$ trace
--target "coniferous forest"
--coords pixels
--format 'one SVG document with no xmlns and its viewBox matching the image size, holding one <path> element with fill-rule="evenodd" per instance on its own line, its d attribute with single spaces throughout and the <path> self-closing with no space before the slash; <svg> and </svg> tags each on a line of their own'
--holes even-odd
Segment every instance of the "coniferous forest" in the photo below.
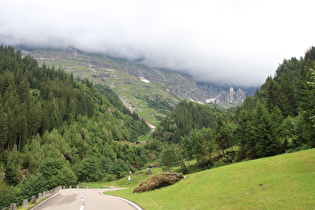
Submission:
<svg viewBox="0 0 315 210">
<path fill-rule="evenodd" d="M 0 206 L 4 207 L 13 202 L 60 185 L 73 185 L 79 182 L 86 182 L 104 179 L 111 180 L 124 176 L 127 172 L 136 170 L 144 166 L 148 161 L 148 150 L 143 146 L 134 146 L 138 136 L 148 133 L 150 129 L 137 115 L 126 109 L 115 94 L 108 87 L 94 87 L 92 83 L 87 80 L 81 81 L 74 79 L 73 75 L 65 73 L 59 69 L 49 68 L 44 65 L 39 67 L 37 61 L 29 56 L 22 57 L 20 51 L 16 51 L 11 47 L 0 46 L 0 168 L 1 172 L 0 191 Z M 4 176 L 2 180 L 2 172 L 4 172 Z"/>
<path fill-rule="evenodd" d="M 36 60 L 29 56 L 22 57 L 21 52 L 9 46 L 0 46 L 0 173 L 0 208 L 25 198 L 60 185 L 74 185 L 80 182 L 107 181 L 123 177 L 130 171 L 135 171 L 145 167 L 150 163 L 157 162 L 167 170 L 172 170 L 172 166 L 180 166 L 180 172 L 188 173 L 241 161 L 276 155 L 315 147 L 315 72 L 315 47 L 309 48 L 303 57 L 285 60 L 278 67 L 274 76 L 270 76 L 253 97 L 247 97 L 240 107 L 226 110 L 210 107 L 189 101 L 181 101 L 161 123 L 144 144 L 136 144 L 139 136 L 149 135 L 150 127 L 135 113 L 130 112 L 122 103 L 119 98 L 109 87 L 92 84 L 88 79 L 80 80 L 60 69 L 54 69 L 45 65 L 39 66 Z M 197 164 L 186 164 L 191 160 L 195 160 Z"/>
<path fill-rule="evenodd" d="M 167 116 L 161 123 L 153 135 L 154 139 L 164 142 L 172 143 L 172 147 L 167 147 L 161 155 L 161 159 L 170 167 L 174 165 L 182 165 L 182 172 L 190 172 L 227 164 L 234 162 L 271 156 L 287 152 L 291 152 L 315 147 L 315 71 L 315 48 L 311 47 L 306 51 L 305 56 L 299 59 L 293 58 L 288 60 L 284 59 L 277 69 L 275 75 L 267 78 L 265 82 L 253 97 L 247 97 L 243 103 L 237 108 L 226 110 L 219 110 L 210 108 L 196 103 L 185 101 L 179 103 L 172 113 Z M 189 160 L 194 159 L 198 162 L 195 166 L 188 168 L 183 163 L 183 159 Z"/>
</svg>

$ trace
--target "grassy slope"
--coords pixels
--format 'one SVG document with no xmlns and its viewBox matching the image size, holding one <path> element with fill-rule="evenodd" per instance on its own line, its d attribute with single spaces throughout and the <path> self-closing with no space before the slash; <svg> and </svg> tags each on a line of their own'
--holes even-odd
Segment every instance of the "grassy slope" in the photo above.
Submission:
<svg viewBox="0 0 315 210">
<path fill-rule="evenodd" d="M 104 84 L 112 88 L 124 101 L 128 101 L 134 110 L 149 123 L 157 127 L 161 119 L 166 116 L 164 112 L 153 107 L 148 107 L 148 102 L 143 96 L 150 97 L 154 95 L 158 95 L 172 106 L 175 106 L 180 100 L 192 98 L 203 100 L 205 94 L 198 87 L 191 77 L 180 74 L 170 71 L 158 69 L 152 69 L 146 66 L 132 63 L 124 59 L 120 59 L 94 54 L 87 54 L 80 52 L 75 49 L 65 49 L 65 51 L 73 51 L 64 53 L 64 50 L 42 49 L 38 49 L 34 51 L 26 51 L 22 53 L 30 54 L 38 61 L 40 66 L 44 63 L 48 66 L 55 66 L 56 69 L 61 68 L 68 72 L 74 73 L 74 76 L 82 79 L 87 78 L 95 84 Z M 237 104 L 212 104 L 212 106 L 218 106 L 224 108 L 234 107 Z M 138 76 L 132 75 L 140 75 L 150 80 L 150 83 L 145 83 L 140 80 Z M 214 92 L 213 95 L 218 95 L 220 92 Z"/>
<path fill-rule="evenodd" d="M 47 50 L 41 49 L 31 53 L 31 55 L 39 61 L 39 66 L 44 63 L 48 66 L 53 66 L 57 69 L 60 67 L 66 71 L 74 73 L 75 76 L 81 78 L 87 78 L 96 84 L 105 84 L 110 87 L 120 96 L 131 103 L 136 112 L 148 122 L 156 126 L 158 125 L 159 121 L 156 117 L 165 117 L 165 114 L 161 113 L 157 110 L 148 107 L 147 101 L 136 97 L 137 95 L 146 96 L 157 94 L 161 96 L 173 106 L 181 100 L 179 97 L 177 97 L 166 91 L 167 87 L 167 84 L 161 84 L 160 81 L 152 81 L 149 83 L 142 82 L 138 77 L 130 75 L 124 72 L 127 69 L 133 69 L 134 71 L 141 70 L 146 67 L 129 64 L 130 63 L 123 59 L 116 59 L 98 55 L 93 55 L 79 54 L 75 55 L 64 53 L 59 50 Z M 177 74 L 172 72 L 166 72 L 160 71 L 160 76 L 168 78 L 176 78 Z M 99 73 L 109 74 L 111 76 L 103 78 L 99 76 Z M 148 71 L 151 69 L 146 69 L 144 70 Z"/>
<path fill-rule="evenodd" d="M 172 186 L 149 192 L 134 194 L 131 187 L 125 190 L 110 192 L 110 194 L 124 197 L 137 203 L 146 209 L 248 209 L 314 209 L 315 203 L 315 149 L 304 151 L 267 158 L 238 163 L 189 175 L 183 180 Z"/>
</svg>

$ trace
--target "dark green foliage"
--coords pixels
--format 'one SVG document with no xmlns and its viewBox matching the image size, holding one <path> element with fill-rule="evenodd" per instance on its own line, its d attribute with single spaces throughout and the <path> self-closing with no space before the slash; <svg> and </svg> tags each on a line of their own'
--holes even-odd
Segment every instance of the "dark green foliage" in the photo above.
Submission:
<svg viewBox="0 0 315 210">
<path fill-rule="evenodd" d="M 0 185 L 0 207 L 3 208 L 10 206 L 11 203 L 18 203 L 20 202 L 22 198 L 20 196 L 20 189 L 18 187 L 14 187 L 6 185 L 2 185 L 1 187 Z"/>
<path fill-rule="evenodd" d="M 149 161 L 148 150 L 143 146 L 135 146 L 129 141 L 136 141 L 138 136 L 147 134 L 150 129 L 146 124 L 136 113 L 132 113 L 122 105 L 118 97 L 107 87 L 94 87 L 93 83 L 88 80 L 75 80 L 73 75 L 68 74 L 59 69 L 49 68 L 44 64 L 40 68 L 36 60 L 29 56 L 21 57 L 21 52 L 15 52 L 13 48 L 0 46 L 0 165 L 2 169 L 0 173 L 5 172 L 6 176 L 4 177 L 5 185 L 0 179 L 0 189 L 6 189 L 8 185 L 16 186 L 18 196 L 25 198 L 60 185 L 74 185 L 81 181 L 97 181 L 106 176 L 120 177 L 132 170 L 143 167 Z M 16 201 L 8 198 L 8 203 Z M 9 196 L 0 194 L 0 198 Z"/>
<path fill-rule="evenodd" d="M 217 158 L 216 156 L 213 166 L 214 167 L 222 166 L 230 164 L 234 162 L 235 161 L 235 157 L 236 157 L 235 151 L 231 151 L 233 152 L 226 152 L 225 154 L 221 155 L 220 154 Z"/>
<path fill-rule="evenodd" d="M 61 70 L 50 69 L 44 66 L 39 68 L 36 60 L 27 55 L 22 59 L 19 51 L 15 53 L 10 47 L 1 47 L 0 52 L 2 70 L 0 72 L 0 95 L 1 115 L 5 115 L 3 120 L 5 125 L 0 128 L 5 131 L 1 137 L 0 146 L 0 150 L 7 149 L 11 150 L 15 144 L 20 151 L 30 137 L 34 137 L 38 131 L 41 135 L 46 130 L 50 131 L 54 128 L 60 127 L 65 122 L 71 123 L 79 115 L 93 116 L 95 103 L 91 95 L 94 92 L 93 87 L 88 87 L 81 83 L 74 82 L 72 78 Z"/>
<path fill-rule="evenodd" d="M 20 182 L 22 179 L 22 170 L 21 172 L 22 167 L 22 163 L 23 155 L 18 152 L 16 146 L 12 149 L 14 150 L 10 153 L 8 153 L 8 155 L 6 159 L 7 162 L 6 163 L 4 181 L 9 185 L 17 186 Z"/>
<path fill-rule="evenodd" d="M 267 109 L 263 104 L 258 103 L 254 109 L 240 113 L 238 117 L 239 119 L 239 123 L 237 131 L 237 137 L 239 141 L 240 150 L 239 155 L 241 159 L 245 158 L 252 159 L 274 155 L 279 154 L 283 152 L 282 148 L 282 144 L 280 140 L 282 136 L 282 132 L 283 128 L 282 124 L 283 122 L 283 117 L 280 111 L 277 107 L 270 112 Z"/>
<path fill-rule="evenodd" d="M 284 61 L 277 69 L 274 77 L 268 77 L 265 82 L 253 97 L 247 97 L 242 105 L 235 110 L 235 116 L 222 111 L 203 112 L 206 109 L 195 103 L 185 101 L 178 104 L 173 112 L 162 122 L 153 136 L 157 139 L 171 143 L 179 143 L 179 137 L 182 137 L 182 144 L 186 158 L 197 158 L 197 162 L 203 160 L 207 165 L 208 155 L 204 150 L 200 150 L 200 145 L 207 147 L 207 141 L 202 141 L 198 134 L 199 130 L 203 127 L 208 128 L 213 130 L 213 146 L 224 155 L 227 149 L 233 146 L 238 146 L 237 157 L 238 160 L 258 158 L 275 155 L 288 151 L 293 151 L 310 147 L 315 147 L 315 131 L 314 127 L 315 123 L 315 74 L 313 70 L 315 67 L 315 48 L 311 47 L 306 53 L 304 58 L 299 59 L 293 58 Z M 216 163 L 214 165 L 219 165 L 222 163 Z M 215 157 L 214 161 L 218 162 Z M 226 160 L 222 162 L 230 162 Z"/>
<path fill-rule="evenodd" d="M 224 150 L 234 145 L 235 145 L 235 135 L 236 125 L 227 121 L 223 121 L 222 117 L 221 119 L 220 117 L 217 122 L 217 125 L 215 129 L 215 135 L 214 133 L 215 139 L 215 143 L 217 147 L 217 149 L 222 151 L 223 155 L 224 154 Z"/>
<path fill-rule="evenodd" d="M 160 157 L 160 164 L 170 168 L 175 165 L 180 165 L 185 172 L 197 170 L 233 163 L 237 152 L 237 160 L 260 158 L 311 147 L 315 147 L 315 90 L 314 85 L 315 53 L 314 46 L 307 51 L 304 58 L 285 60 L 278 68 L 274 77 L 268 77 L 254 97 L 247 97 L 242 105 L 233 110 L 222 110 L 187 101 L 180 102 L 174 109 L 160 124 L 153 134 L 153 139 L 142 145 L 136 145 L 129 142 L 136 142 L 138 137 L 147 133 L 150 129 L 140 117 L 123 106 L 119 98 L 109 87 L 95 86 L 88 80 L 75 81 L 73 76 L 46 66 L 38 67 L 36 60 L 29 56 L 21 57 L 21 52 L 15 52 L 13 48 L 0 46 L 0 165 L 6 173 L 4 179 L 5 183 L 0 185 L 0 207 L 14 201 L 16 197 L 26 197 L 59 185 L 72 185 L 80 181 L 95 181 L 105 178 L 121 177 L 131 171 L 142 168 L 149 162 Z M 155 94 L 147 100 L 149 107 L 156 109 L 166 108 L 169 106 L 166 100 Z M 165 186 L 168 182 L 163 177 L 151 182 L 155 186 Z M 197 159 L 197 165 L 187 167 L 182 163 L 184 159 Z M 148 184 L 143 184 L 143 188 L 148 188 Z M 162 184 L 157 184 L 160 179 Z"/>
<path fill-rule="evenodd" d="M 295 57 L 288 60 L 284 60 L 277 70 L 274 78 L 268 77 L 266 81 L 253 98 L 247 98 L 241 107 L 237 111 L 237 125 L 238 123 L 237 135 L 238 141 L 241 148 L 238 155 L 239 159 L 249 158 L 249 159 L 275 155 L 283 152 L 286 150 L 293 151 L 299 148 L 315 147 L 315 133 L 312 118 L 315 114 L 315 91 L 313 87 L 309 85 L 312 80 L 312 75 L 310 70 L 314 67 L 315 50 L 312 46 L 306 53 L 304 59 L 297 60 Z"/>
<path fill-rule="evenodd" d="M 48 158 L 43 161 L 41 165 L 39 166 L 38 171 L 40 173 L 40 177 L 44 180 L 45 186 L 47 189 L 51 189 L 57 187 L 57 186 L 68 185 L 73 185 L 77 183 L 77 178 L 72 170 L 70 169 L 68 164 L 59 159 L 55 158 Z"/>
<path fill-rule="evenodd" d="M 282 153 L 279 138 L 279 131 L 282 127 L 282 115 L 276 108 L 273 113 L 269 113 L 263 105 L 258 104 L 256 110 L 255 115 L 254 122 L 256 126 L 254 131 L 256 142 L 255 146 L 257 153 L 252 155 L 256 158 L 271 156 Z"/>
<path fill-rule="evenodd" d="M 181 153 L 182 153 L 178 145 L 173 144 L 165 146 L 160 155 L 160 165 L 166 166 L 166 170 L 169 171 L 170 171 L 172 166 L 176 166 L 180 164 L 183 160 Z"/>
<path fill-rule="evenodd" d="M 100 93 L 107 97 L 107 98 L 112 105 L 122 113 L 129 117 L 125 117 L 124 121 L 125 125 L 130 133 L 129 140 L 134 142 L 135 141 L 136 141 L 138 136 L 146 134 L 150 129 L 148 125 L 141 119 L 140 118 L 137 113 L 131 111 L 125 107 L 119 98 L 109 87 L 101 85 L 97 85 L 95 86 L 99 91 Z M 119 113 L 113 113 L 117 118 L 121 118 L 123 116 Z"/>
<path fill-rule="evenodd" d="M 151 177 L 147 180 L 139 184 L 140 185 L 136 187 L 133 192 L 135 193 L 148 191 L 157 189 L 168 186 L 174 184 L 184 178 L 185 177 L 181 174 L 176 173 L 164 172 L 166 173 L 161 173 Z"/>
<path fill-rule="evenodd" d="M 208 128 L 203 128 L 201 129 L 194 129 L 190 131 L 188 135 L 184 136 L 181 140 L 181 144 L 184 150 L 185 157 L 188 159 L 196 159 L 197 161 L 197 165 L 202 166 L 210 159 L 211 159 L 211 154 L 214 150 L 214 135 L 212 129 Z"/>
<path fill-rule="evenodd" d="M 153 135 L 153 137 L 167 142 L 178 143 L 180 142 L 181 137 L 186 135 L 193 129 L 200 129 L 204 127 L 215 128 L 215 121 L 218 115 L 221 115 L 222 111 L 218 109 L 214 108 L 210 108 L 203 105 L 192 102 L 182 101 L 175 107 L 174 111 L 163 120 Z"/>
<path fill-rule="evenodd" d="M 77 173 L 78 180 L 81 181 L 91 182 L 99 180 L 102 176 L 100 162 L 95 158 L 87 158 L 82 160 L 78 168 Z"/>
<path fill-rule="evenodd" d="M 47 185 L 47 183 L 45 179 L 43 179 L 42 175 L 39 173 L 35 173 L 27 176 L 27 178 L 25 179 L 21 188 L 22 194 L 23 195 L 26 197 L 30 197 L 39 193 L 41 193 L 47 190 L 50 190 Z"/>
<path fill-rule="evenodd" d="M 309 48 L 305 54 L 305 60 L 315 60 L 315 47 L 313 46 Z"/>
<path fill-rule="evenodd" d="M 114 174 L 115 174 L 117 178 L 122 178 L 124 176 L 131 170 L 130 165 L 128 162 L 124 161 L 123 160 L 119 158 L 120 159 L 118 159 L 114 162 L 112 170 Z"/>
<path fill-rule="evenodd" d="M 266 105 L 269 111 L 273 108 L 277 106 L 281 111 L 284 116 L 289 116 L 287 115 L 296 116 L 298 113 L 298 107 L 299 93 L 298 88 L 300 81 L 299 77 L 301 72 L 301 70 L 304 64 L 305 63 L 303 59 L 299 60 L 295 58 L 291 58 L 290 60 L 284 60 L 282 64 L 277 68 L 276 74 L 274 78 L 268 77 L 265 83 L 261 87 L 260 93 L 261 97 L 264 97 L 266 101 Z"/>
<path fill-rule="evenodd" d="M 15 164 L 9 163 L 6 167 L 5 173 L 5 177 L 4 181 L 9 185 L 11 185 L 15 186 L 19 184 L 22 179 L 22 175 L 21 168 L 20 166 Z"/>
<path fill-rule="evenodd" d="M 300 95 L 299 107 L 300 121 L 298 128 L 300 133 L 299 140 L 301 142 L 310 146 L 311 147 L 315 147 L 315 136 L 314 121 L 313 117 L 315 114 L 315 88 L 310 85 L 310 83 L 314 81 L 312 78 L 312 70 L 315 66 L 315 61 L 308 61 L 305 66 L 302 70 L 301 74 Z"/>
</svg>

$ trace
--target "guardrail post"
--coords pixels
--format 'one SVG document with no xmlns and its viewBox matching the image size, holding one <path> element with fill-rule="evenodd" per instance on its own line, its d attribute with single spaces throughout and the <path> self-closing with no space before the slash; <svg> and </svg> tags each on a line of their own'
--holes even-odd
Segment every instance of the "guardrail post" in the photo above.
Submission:
<svg viewBox="0 0 315 210">
<path fill-rule="evenodd" d="M 10 205 L 10 210 L 16 210 L 17 208 L 16 204 L 14 203 Z"/>
<path fill-rule="evenodd" d="M 24 199 L 22 203 L 22 208 L 28 208 L 28 200 L 26 199 Z"/>
<path fill-rule="evenodd" d="M 31 199 L 31 204 L 35 204 L 36 202 L 36 196 L 32 196 Z"/>
<path fill-rule="evenodd" d="M 38 199 L 42 199 L 43 197 L 43 193 L 39 193 L 38 195 Z"/>
</svg>

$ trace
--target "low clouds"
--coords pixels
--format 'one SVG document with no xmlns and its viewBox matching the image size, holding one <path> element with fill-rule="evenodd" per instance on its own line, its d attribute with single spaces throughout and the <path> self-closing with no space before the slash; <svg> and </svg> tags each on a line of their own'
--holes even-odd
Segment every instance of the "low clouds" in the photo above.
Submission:
<svg viewBox="0 0 315 210">
<path fill-rule="evenodd" d="M 312 1 L 305 0 L 297 1 L 272 0 L 259 1 L 242 0 L 178 1 L 156 1 L 134 0 L 103 1 L 91 0 L 64 1 L 57 0 L 51 1 L 29 0 L 1 0 L 0 5 L 0 44 L 25 45 L 36 47 L 47 47 L 62 48 L 73 46 L 83 51 L 104 53 L 114 56 L 124 57 L 130 59 L 144 58 L 143 62 L 152 66 L 168 68 L 188 73 L 198 80 L 213 82 L 217 84 L 225 84 L 243 86 L 256 86 L 262 84 L 268 75 L 273 75 L 278 65 L 286 58 L 303 56 L 306 49 L 313 45 L 315 40 L 315 30 L 313 26 L 312 9 L 315 5 Z"/>
</svg>

